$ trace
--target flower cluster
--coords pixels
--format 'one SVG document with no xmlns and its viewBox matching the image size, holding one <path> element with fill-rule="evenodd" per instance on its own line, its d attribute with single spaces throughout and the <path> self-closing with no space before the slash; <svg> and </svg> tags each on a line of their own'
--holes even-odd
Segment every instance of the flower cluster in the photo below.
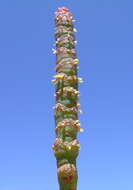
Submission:
<svg viewBox="0 0 133 190">
<path fill-rule="evenodd" d="M 59 147 L 61 147 L 63 143 L 62 139 L 60 138 L 56 138 L 54 144 L 53 143 L 52 148 L 54 151 L 58 151 Z"/>
<path fill-rule="evenodd" d="M 60 138 L 56 138 L 56 139 L 52 147 L 52 149 L 56 152 L 61 149 L 65 151 L 69 151 L 67 152 L 71 151 L 69 150 L 76 151 L 80 150 L 80 145 L 77 140 L 74 140 L 70 142 L 62 142 L 64 141 Z"/>
<path fill-rule="evenodd" d="M 79 120 L 67 119 L 65 119 L 59 122 L 58 123 L 56 127 L 56 130 L 60 130 L 60 128 L 67 126 L 71 126 L 75 128 L 77 132 L 81 132 L 84 130 L 80 128 L 80 124 Z"/>
<path fill-rule="evenodd" d="M 70 37 L 70 36 L 73 37 L 73 32 L 71 27 L 67 27 L 63 26 L 60 25 L 59 27 L 55 29 L 55 35 L 57 36 L 61 36 L 58 34 L 63 34 L 61 33 L 65 34 Z M 58 38 L 57 41 L 61 39 L 59 38 Z M 65 37 L 64 35 L 63 37 Z"/>
<path fill-rule="evenodd" d="M 57 103 L 53 108 L 58 112 L 62 112 L 73 113 L 77 113 L 79 111 L 77 107 L 73 106 L 75 107 L 69 108 L 60 103 Z"/>
<path fill-rule="evenodd" d="M 65 68 L 70 69 L 74 69 L 77 67 L 74 67 L 78 64 L 79 60 L 77 59 L 69 58 L 65 58 L 61 60 L 56 66 L 56 72 L 60 72 L 60 69 Z"/>
<path fill-rule="evenodd" d="M 72 70 L 72 68 L 74 72 L 75 71 L 76 65 L 72 62 L 69 61 L 68 63 L 67 60 L 62 61 L 64 62 L 59 62 L 56 66 L 55 68 L 56 72 L 59 72 L 63 69 L 68 69 Z M 66 59 L 67 59 L 67 58 L 66 57 Z"/>
<path fill-rule="evenodd" d="M 77 171 L 75 166 L 73 165 L 75 164 L 66 164 L 62 165 L 62 166 L 58 168 L 58 174 L 59 178 L 61 178 L 64 182 L 72 184 L 70 183 L 74 183 L 72 182 L 74 181 L 77 174 Z"/>
<path fill-rule="evenodd" d="M 70 86 L 66 86 L 68 87 L 64 87 L 63 90 L 64 95 L 68 96 L 66 95 L 70 94 L 72 94 L 70 95 L 74 94 L 74 96 L 80 93 L 79 92 L 79 91 L 74 88 Z"/>
<path fill-rule="evenodd" d="M 58 81 L 62 80 L 66 82 L 69 82 L 71 84 L 79 82 L 81 82 L 79 83 L 83 82 L 82 78 L 79 78 L 75 75 L 68 76 L 67 74 L 63 73 L 59 73 L 53 77 L 56 79 L 52 80 L 52 81 L 55 85 Z"/>
<path fill-rule="evenodd" d="M 76 50 L 74 49 L 69 49 L 64 47 L 60 47 L 56 49 L 56 54 L 59 54 L 57 55 L 62 54 L 68 54 L 72 56 L 76 56 Z"/>
<path fill-rule="evenodd" d="M 56 44 L 57 44 L 63 41 L 70 41 L 68 42 L 72 41 L 70 42 L 74 41 L 74 36 L 70 35 L 69 32 L 70 32 L 68 28 L 66 26 L 65 30 L 63 26 L 57 30 L 60 30 L 60 33 L 66 33 L 67 31 L 67 34 L 61 36 L 56 40 Z M 63 31 L 62 32 L 62 30 L 63 30 Z"/>
<path fill-rule="evenodd" d="M 60 47 L 56 49 L 56 50 L 52 48 L 53 54 L 59 54 L 57 55 L 62 54 L 68 54 L 72 56 L 75 56 L 76 54 L 76 50 L 74 49 L 69 49 L 65 47 Z"/>
<path fill-rule="evenodd" d="M 76 98 L 74 97 L 77 96 L 79 93 L 79 91 L 72 87 L 68 86 L 67 87 L 63 87 L 65 88 L 59 90 L 56 92 L 56 96 L 57 98 L 61 96 L 63 92 L 63 96 L 66 96 L 71 95 L 72 98 Z"/>
<path fill-rule="evenodd" d="M 54 77 L 55 79 L 51 81 L 54 83 L 56 83 L 61 80 L 62 82 L 62 78 L 63 79 L 67 78 L 67 74 L 63 73 L 58 73 L 60 74 L 56 74 Z"/>
<path fill-rule="evenodd" d="M 67 147 L 67 149 L 72 150 L 80 150 L 80 145 L 76 139 L 68 143 L 64 143 Z"/>
<path fill-rule="evenodd" d="M 72 20 L 73 18 L 71 13 L 68 9 L 63 7 L 64 8 L 58 8 L 58 9 L 55 13 L 55 20 L 57 24 L 59 24 L 63 22 L 67 22 L 71 24 L 72 24 Z"/>
</svg>

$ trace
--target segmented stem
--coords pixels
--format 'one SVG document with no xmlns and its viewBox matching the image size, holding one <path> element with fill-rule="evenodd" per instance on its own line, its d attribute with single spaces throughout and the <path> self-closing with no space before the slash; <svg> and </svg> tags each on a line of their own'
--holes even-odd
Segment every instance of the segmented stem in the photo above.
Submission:
<svg viewBox="0 0 133 190">
<path fill-rule="evenodd" d="M 83 131 L 80 127 L 80 123 L 78 119 L 78 113 L 80 110 L 80 105 L 78 102 L 79 91 L 78 90 L 78 83 L 83 81 L 82 79 L 77 77 L 77 67 L 78 61 L 75 48 L 76 41 L 75 40 L 75 34 L 76 30 L 73 25 L 73 18 L 71 13 L 68 9 L 63 7 L 58 9 L 55 13 L 55 31 L 56 49 L 52 51 L 56 54 L 56 66 L 55 68 L 56 72 L 55 79 L 51 81 L 55 84 L 56 92 L 55 91 L 56 102 L 54 115 L 55 119 L 55 125 L 56 139 L 52 147 L 55 156 L 57 161 L 58 175 L 58 179 L 60 190 L 77 190 L 77 181 L 78 177 L 76 165 L 76 159 L 79 153 L 80 145 L 77 139 L 77 132 Z"/>
</svg>

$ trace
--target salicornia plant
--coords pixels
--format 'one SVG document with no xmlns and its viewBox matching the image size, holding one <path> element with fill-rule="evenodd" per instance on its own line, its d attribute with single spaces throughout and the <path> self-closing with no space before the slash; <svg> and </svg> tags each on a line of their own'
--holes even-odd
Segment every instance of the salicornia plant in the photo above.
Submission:
<svg viewBox="0 0 133 190">
<path fill-rule="evenodd" d="M 56 88 L 55 96 L 56 98 L 55 113 L 54 111 L 55 123 L 56 139 L 52 147 L 55 156 L 57 161 L 58 175 L 58 179 L 60 190 L 77 190 L 77 181 L 78 177 L 76 165 L 76 159 L 79 153 L 80 145 L 77 140 L 77 132 L 83 131 L 80 127 L 80 123 L 78 119 L 78 114 L 80 105 L 78 102 L 79 98 L 78 83 L 83 81 L 82 79 L 77 77 L 77 70 L 78 60 L 76 54 L 75 45 L 76 43 L 75 38 L 75 34 L 76 30 L 73 25 L 74 20 L 71 13 L 68 9 L 63 7 L 58 9 L 55 13 L 55 32 L 56 48 L 54 52 L 56 55 L 56 66 L 55 68 L 56 72 L 55 79 L 51 81 L 55 84 Z"/>
</svg>

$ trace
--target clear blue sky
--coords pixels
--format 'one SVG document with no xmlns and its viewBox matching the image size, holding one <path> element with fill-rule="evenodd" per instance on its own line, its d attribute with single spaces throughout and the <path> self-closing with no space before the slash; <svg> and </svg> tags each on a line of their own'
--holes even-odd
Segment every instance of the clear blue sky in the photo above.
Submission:
<svg viewBox="0 0 133 190">
<path fill-rule="evenodd" d="M 78 31 L 76 35 L 78 43 L 77 47 L 78 57 L 80 61 L 79 66 L 79 74 L 85 81 L 80 87 L 80 101 L 84 114 L 79 117 L 85 132 L 77 135 L 82 147 L 77 161 L 79 174 L 78 190 L 133 190 L 133 9 L 133 1 L 129 0 L 86 0 L 84 1 L 72 0 L 2 0 L 0 2 L 0 190 L 58 190 L 58 186 L 56 174 L 56 162 L 52 151 L 51 146 L 55 138 L 53 112 L 52 108 L 54 105 L 54 86 L 51 82 L 55 73 L 54 69 L 55 63 L 55 57 L 52 53 L 54 38 L 54 24 L 53 19 L 55 10 L 59 7 L 65 6 L 71 10 L 76 20 L 75 26 Z"/>
</svg>

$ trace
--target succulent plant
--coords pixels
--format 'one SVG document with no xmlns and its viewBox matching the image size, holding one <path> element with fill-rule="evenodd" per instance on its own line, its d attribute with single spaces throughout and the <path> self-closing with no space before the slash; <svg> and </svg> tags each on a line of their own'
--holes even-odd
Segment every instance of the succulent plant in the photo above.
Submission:
<svg viewBox="0 0 133 190">
<path fill-rule="evenodd" d="M 58 179 L 60 190 L 76 190 L 77 186 L 78 174 L 76 164 L 76 159 L 78 155 L 80 149 L 80 145 L 77 139 L 77 133 L 83 131 L 80 127 L 80 123 L 78 119 L 78 112 L 81 112 L 80 108 L 80 104 L 78 102 L 79 98 L 78 83 L 83 81 L 82 79 L 77 77 L 78 61 L 75 46 L 77 42 L 75 39 L 75 34 L 76 30 L 73 23 L 74 22 L 73 17 L 70 11 L 66 8 L 63 7 L 58 9 L 55 13 L 55 33 L 56 49 L 52 51 L 56 54 L 56 68 L 55 66 L 56 74 L 52 81 L 55 85 L 56 91 L 55 89 L 55 94 L 56 104 L 54 107 L 55 111 L 54 111 L 56 139 L 52 147 L 57 163 L 58 175 Z"/>
</svg>

